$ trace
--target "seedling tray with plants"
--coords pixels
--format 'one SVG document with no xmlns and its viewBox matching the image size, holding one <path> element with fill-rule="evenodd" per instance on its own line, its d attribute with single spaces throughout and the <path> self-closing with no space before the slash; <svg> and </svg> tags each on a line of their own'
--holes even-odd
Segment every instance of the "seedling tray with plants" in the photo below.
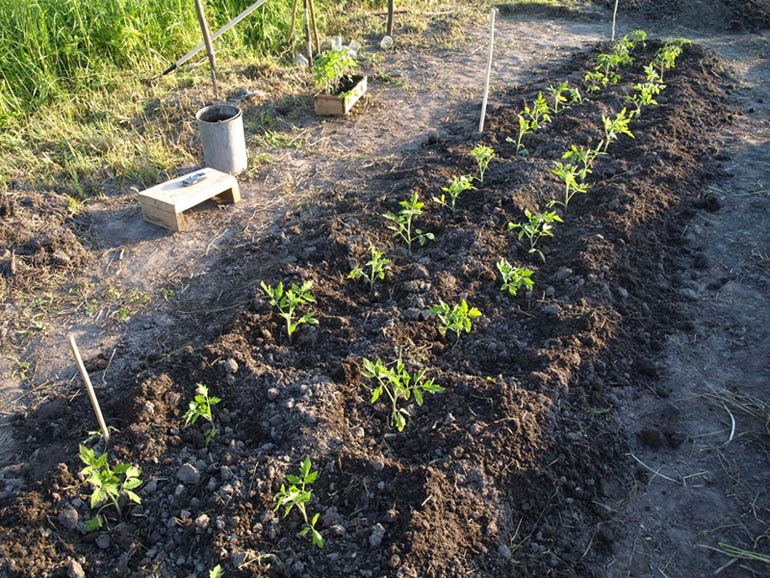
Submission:
<svg viewBox="0 0 770 578">
<path fill-rule="evenodd" d="M 29 412 L 15 423 L 28 469 L 13 474 L 24 479 L 19 492 L 0 498 L 0 534 L 6 575 L 43 575 L 76 556 L 89 576 L 109 575 L 116 567 L 127 575 L 202 576 L 219 565 L 226 576 L 587 576 L 611 562 L 613 517 L 602 505 L 616 503 L 633 483 L 614 411 L 616 395 L 644 388 L 655 375 L 655 359 L 668 329 L 688 323 L 678 311 L 670 272 L 675 262 L 696 257 L 681 239 L 688 219 L 703 206 L 704 183 L 715 174 L 705 164 L 714 150 L 714 131 L 730 118 L 719 62 L 697 46 L 683 46 L 659 94 L 648 89 L 637 118 L 634 86 L 657 81 L 644 71 L 665 44 L 651 39 L 637 43 L 615 80 L 575 102 L 547 87 L 585 87 L 585 76 L 613 46 L 605 44 L 577 53 L 535 85 L 503 90 L 493 98 L 483 139 L 467 138 L 468 126 L 448 126 L 446 139 L 426 145 L 388 172 L 370 166 L 364 190 L 331 192 L 286 214 L 280 232 L 237 244 L 222 266 L 234 272 L 222 295 L 177 322 L 210 336 L 206 344 L 146 359 L 136 376 L 128 375 L 103 398 L 104 411 L 118 426 L 102 465 L 112 489 L 102 503 L 89 482 L 104 447 L 80 435 L 91 411 L 84 396 Z M 544 99 L 550 111 L 519 139 L 521 112 Z M 80 523 L 98 518 L 91 533 Z"/>
</svg>

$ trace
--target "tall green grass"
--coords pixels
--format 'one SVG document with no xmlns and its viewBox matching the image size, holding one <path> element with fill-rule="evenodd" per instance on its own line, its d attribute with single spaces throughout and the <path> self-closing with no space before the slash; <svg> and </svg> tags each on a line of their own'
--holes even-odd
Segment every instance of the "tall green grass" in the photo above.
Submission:
<svg viewBox="0 0 770 578">
<path fill-rule="evenodd" d="M 192 0 L 0 0 L 0 120 L 1 126 L 10 118 L 26 114 L 59 95 L 89 87 L 98 88 L 120 83 L 118 71 L 159 72 L 200 42 L 201 34 Z M 264 54 L 277 54 L 284 50 L 291 14 L 291 0 L 269 0 L 256 12 L 216 42 L 217 52 L 249 49 Z M 253 0 L 210 0 L 206 3 L 210 27 L 216 30 L 252 4 Z M 318 2 L 319 11 L 323 13 L 323 2 Z"/>
</svg>

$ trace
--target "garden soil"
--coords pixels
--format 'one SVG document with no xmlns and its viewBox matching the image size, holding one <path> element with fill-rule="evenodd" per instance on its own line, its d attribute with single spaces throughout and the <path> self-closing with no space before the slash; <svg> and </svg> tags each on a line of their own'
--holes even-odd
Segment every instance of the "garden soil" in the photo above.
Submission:
<svg viewBox="0 0 770 578">
<path fill-rule="evenodd" d="M 131 315 L 73 316 L 25 350 L 35 376 L 13 385 L 24 394 L 5 428 L 6 448 L 0 483 L 0 569 L 10 576 L 204 576 L 219 563 L 227 576 L 646 576 L 766 576 L 768 565 L 736 556 L 729 546 L 767 553 L 770 528 L 768 429 L 770 242 L 768 227 L 768 33 L 696 34 L 665 78 L 663 94 L 596 160 L 589 192 L 556 209 L 562 220 L 534 251 L 507 226 L 563 194 L 552 169 L 570 145 L 596 145 L 603 138 L 602 117 L 617 114 L 665 37 L 678 31 L 650 23 L 648 44 L 637 46 L 620 82 L 560 112 L 544 128 L 524 138 L 527 155 L 516 153 L 517 114 L 540 93 L 564 80 L 577 87 L 602 50 L 606 21 L 548 21 L 529 16 L 499 21 L 500 56 L 483 137 L 475 134 L 485 31 L 473 31 L 462 48 L 393 53 L 373 73 L 371 93 L 351 118 L 317 123 L 307 110 L 296 114 L 266 101 L 245 114 L 289 114 L 310 147 L 285 151 L 245 189 L 242 206 L 207 206 L 192 215 L 197 231 L 170 236 L 142 223 L 136 208 L 116 210 L 108 201 L 91 211 L 89 223 L 68 223 L 70 263 L 40 260 L 39 267 L 91 267 L 74 281 L 108 284 L 120 278 L 125 291 L 153 295 L 143 309 L 121 301 Z M 78 445 L 96 425 L 63 343 L 66 330 L 79 336 L 109 424 L 115 427 L 109 452 L 112 462 L 134 463 L 142 469 L 142 503 L 104 509 L 105 526 L 86 534 L 90 491 L 79 475 Z M 364 359 L 403 360 L 410 372 L 421 370 L 445 391 L 401 404 L 411 416 L 402 433 L 392 424 L 385 399 L 371 403 L 372 380 L 364 375 Z M 303 535 L 300 511 L 275 511 L 275 495 L 307 455 L 318 472 L 307 507 L 326 543 L 319 550 Z M 316 325 L 302 324 L 290 338 L 259 284 L 312 282 Z M 430 201 L 453 176 L 476 171 L 467 151 L 480 142 L 497 151 L 481 183 L 460 197 L 455 214 Z M 426 205 L 413 225 L 436 238 L 409 248 L 387 230 L 384 218 L 415 192 Z M 481 311 L 467 334 L 443 333 L 428 309 L 440 300 L 453 305 L 464 300 Z M 207 446 L 202 421 L 185 428 L 183 416 L 199 382 L 223 400 L 212 408 L 217 434 Z M 369 261 L 371 243 L 385 250 L 392 269 L 373 288 L 347 278 L 351 268 Z M 534 290 L 503 293 L 496 262 L 502 258 L 533 270 Z M 11 199 L 10 207 L 36 207 L 33 197 Z M 643 26 L 621 18 L 622 32 Z"/>
</svg>

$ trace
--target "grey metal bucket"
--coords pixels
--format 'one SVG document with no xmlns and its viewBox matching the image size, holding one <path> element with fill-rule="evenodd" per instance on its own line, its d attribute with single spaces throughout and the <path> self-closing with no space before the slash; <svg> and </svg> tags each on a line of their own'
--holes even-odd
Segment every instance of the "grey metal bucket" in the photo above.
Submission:
<svg viewBox="0 0 770 578">
<path fill-rule="evenodd" d="M 204 164 L 208 167 L 234 175 L 242 173 L 247 167 L 247 157 L 243 124 L 242 112 L 239 107 L 229 104 L 215 104 L 199 110 L 196 115 L 204 154 Z"/>
</svg>

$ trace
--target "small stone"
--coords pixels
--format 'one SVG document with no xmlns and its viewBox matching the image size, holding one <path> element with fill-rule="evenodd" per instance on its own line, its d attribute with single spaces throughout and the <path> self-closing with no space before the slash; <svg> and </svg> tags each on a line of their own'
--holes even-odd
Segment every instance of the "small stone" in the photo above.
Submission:
<svg viewBox="0 0 770 578">
<path fill-rule="evenodd" d="M 687 288 L 683 288 L 678 291 L 684 298 L 690 301 L 697 301 L 698 297 L 697 293 L 692 289 Z"/>
<path fill-rule="evenodd" d="M 622 299 L 627 299 L 629 294 L 627 290 L 623 287 L 619 287 L 618 286 L 617 291 L 618 296 Z"/>
<path fill-rule="evenodd" d="M 375 460 L 372 464 L 373 469 L 378 472 L 381 472 L 384 468 L 384 462 L 381 460 Z"/>
<path fill-rule="evenodd" d="M 346 532 L 346 529 L 340 524 L 334 524 L 329 527 L 329 530 L 336 536 L 344 536 Z"/>
<path fill-rule="evenodd" d="M 549 314 L 554 315 L 558 314 L 561 310 L 560 306 L 559 306 L 555 304 L 550 304 L 545 306 L 544 306 L 543 310 L 544 312 Z"/>
<path fill-rule="evenodd" d="M 354 428 L 353 428 L 352 432 L 353 436 L 359 438 L 363 438 L 365 435 L 364 427 L 358 426 Z"/>
<path fill-rule="evenodd" d="M 479 435 L 483 430 L 483 428 L 478 422 L 474 422 L 471 426 L 470 429 L 470 433 L 475 436 Z"/>
<path fill-rule="evenodd" d="M 554 287 L 550 286 L 547 286 L 545 292 L 546 297 L 552 297 L 555 295 L 555 291 Z"/>
<path fill-rule="evenodd" d="M 59 514 L 58 519 L 59 523 L 65 528 L 71 530 L 75 530 L 78 528 L 79 516 L 77 511 L 73 508 L 69 508 L 64 510 Z"/>
<path fill-rule="evenodd" d="M 369 538 L 369 542 L 370 546 L 375 547 L 379 547 L 385 534 L 385 530 L 383 526 L 378 522 L 374 527 L 371 534 Z"/>
<path fill-rule="evenodd" d="M 186 463 L 179 468 L 176 475 L 178 479 L 182 482 L 186 484 L 197 485 L 200 481 L 200 473 L 192 464 Z"/>
<path fill-rule="evenodd" d="M 498 552 L 499 556 L 505 560 L 509 560 L 512 558 L 512 554 L 509 547 L 505 544 L 501 544 L 498 548 Z"/>
<path fill-rule="evenodd" d="M 269 388 L 267 391 L 267 398 L 270 400 L 275 400 L 279 395 L 279 391 L 278 389 L 273 387 L 274 388 Z"/>
<path fill-rule="evenodd" d="M 238 363 L 232 358 L 230 358 L 224 362 L 224 368 L 227 373 L 234 374 L 238 371 L 239 367 Z"/>
<path fill-rule="evenodd" d="M 419 309 L 415 308 L 409 308 L 404 311 L 404 316 L 408 319 L 413 321 L 417 321 L 420 317 L 421 313 Z"/>
<path fill-rule="evenodd" d="M 51 257 L 54 264 L 59 265 L 66 265 L 71 263 L 71 258 L 63 251 L 58 249 L 53 252 Z"/>
<path fill-rule="evenodd" d="M 401 559 L 399 555 L 398 554 L 394 554 L 390 557 L 389 562 L 389 564 L 390 568 L 394 569 L 399 567 L 401 563 Z"/>
<path fill-rule="evenodd" d="M 220 475 L 223 481 L 224 480 L 229 480 L 233 477 L 233 473 L 232 470 L 227 466 L 225 465 L 220 468 Z"/>
<path fill-rule="evenodd" d="M 65 566 L 66 574 L 68 578 L 85 578 L 85 573 L 80 563 L 76 560 L 70 559 Z"/>
<path fill-rule="evenodd" d="M 96 544 L 99 549 L 106 550 L 110 545 L 110 536 L 106 533 L 100 533 L 96 539 Z"/>
</svg>

